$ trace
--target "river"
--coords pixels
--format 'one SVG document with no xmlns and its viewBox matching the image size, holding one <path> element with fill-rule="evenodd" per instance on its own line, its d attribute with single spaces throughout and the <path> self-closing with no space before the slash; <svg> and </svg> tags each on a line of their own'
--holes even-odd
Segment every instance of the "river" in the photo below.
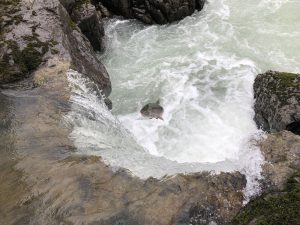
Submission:
<svg viewBox="0 0 300 225">
<path fill-rule="evenodd" d="M 250 1 L 228 0 L 210 0 L 202 11 L 173 24 L 160 26 L 156 25 L 147 26 L 135 20 L 125 20 L 119 17 L 105 21 L 106 41 L 106 50 L 99 57 L 106 67 L 110 75 L 113 87 L 111 98 L 113 105 L 113 111 L 109 112 L 93 91 L 88 89 L 87 81 L 74 71 L 70 71 L 69 78 L 73 88 L 73 110 L 68 117 L 74 124 L 74 129 L 71 135 L 81 153 L 102 156 L 107 163 L 117 168 L 122 167 L 128 169 L 135 175 L 143 178 L 201 171 L 206 170 L 219 172 L 239 170 L 248 177 L 248 193 L 252 194 L 258 191 L 256 180 L 260 175 L 260 164 L 264 160 L 254 141 L 263 137 L 263 133 L 257 128 L 253 119 L 253 83 L 256 75 L 267 70 L 275 70 L 293 72 L 300 72 L 300 15 L 298 11 L 300 7 L 300 1 L 284 0 L 254 0 Z M 142 118 L 139 112 L 144 105 L 158 100 L 164 108 L 164 121 L 154 119 L 150 120 Z"/>
</svg>

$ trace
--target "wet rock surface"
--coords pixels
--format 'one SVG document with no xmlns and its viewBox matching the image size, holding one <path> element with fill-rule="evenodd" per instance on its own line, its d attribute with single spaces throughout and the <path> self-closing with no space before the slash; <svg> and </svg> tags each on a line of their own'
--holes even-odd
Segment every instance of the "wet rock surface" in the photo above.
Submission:
<svg viewBox="0 0 300 225">
<path fill-rule="evenodd" d="M 0 200 L 0 210 L 1 224 L 101 224 L 105 225 L 114 224 L 163 224 L 208 224 L 215 220 L 224 225 L 235 215 L 242 206 L 243 196 L 242 191 L 245 186 L 245 177 L 239 173 L 223 173 L 216 175 L 206 172 L 187 175 L 180 174 L 172 177 L 165 177 L 160 180 L 152 178 L 144 180 L 132 176 L 127 170 L 121 169 L 114 171 L 98 157 L 75 155 L 76 150 L 69 137 L 72 128 L 65 122 L 64 117 L 70 109 L 70 90 L 66 76 L 66 72 L 70 66 L 68 61 L 61 61 L 54 66 L 47 68 L 41 68 L 34 73 L 33 81 L 36 85 L 35 89 L 2 90 L 1 101 L 7 107 L 0 107 L 0 115 L 12 119 L 1 125 L 1 129 L 9 131 L 6 137 L 6 146 L 11 146 L 5 151 L 1 151 L 1 168 L 5 168 L 0 171 L 1 182 L 0 190 L 2 194 Z M 201 218 L 200 223 L 196 218 Z"/>
<path fill-rule="evenodd" d="M 77 25 L 71 18 L 68 12 L 59 0 L 53 0 L 47 1 L 43 0 L 29 1 L 24 0 L 20 1 L 15 1 L 1 1 L 1 9 L 0 60 L 0 83 L 2 87 L 9 82 L 19 81 L 30 76 L 38 67 L 47 66 L 52 66 L 57 63 L 54 59 L 56 55 L 61 60 L 69 61 L 71 67 L 88 76 L 102 89 L 104 94 L 108 96 L 111 91 L 111 86 L 108 74 L 105 68 L 97 58 L 95 53 L 91 47 L 91 42 L 97 50 L 97 44 L 89 41 L 82 33 Z M 87 36 L 91 36 L 89 28 L 96 26 L 93 22 L 93 16 L 80 17 L 78 24 L 88 31 L 86 31 Z M 73 1 L 65 1 L 66 8 L 71 7 Z M 101 26 L 98 30 L 94 29 L 97 34 L 101 35 Z"/>
<path fill-rule="evenodd" d="M 159 24 L 164 24 L 173 22 L 182 19 L 187 16 L 189 16 L 195 12 L 195 10 L 202 10 L 205 4 L 205 0 L 96 0 L 99 2 L 109 9 L 109 10 L 118 15 L 121 15 L 127 18 L 135 18 L 140 20 L 145 23 L 150 24 L 156 23 Z"/>
<path fill-rule="evenodd" d="M 255 80 L 254 87 L 255 107 L 254 105 L 255 113 L 255 120 L 258 126 L 264 130 L 270 132 L 276 132 L 284 130 L 293 125 L 290 124 L 300 121 L 300 75 L 298 74 L 279 72 L 269 71 L 264 74 L 259 74 Z M 297 124 L 292 130 L 297 130 Z"/>
</svg>

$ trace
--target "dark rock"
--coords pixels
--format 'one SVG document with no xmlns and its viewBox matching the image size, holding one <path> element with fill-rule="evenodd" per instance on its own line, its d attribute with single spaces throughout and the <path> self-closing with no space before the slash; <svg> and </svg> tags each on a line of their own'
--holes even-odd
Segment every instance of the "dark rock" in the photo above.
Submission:
<svg viewBox="0 0 300 225">
<path fill-rule="evenodd" d="M 102 18 L 109 17 L 113 16 L 112 15 L 110 11 L 104 6 L 100 3 L 102 2 L 99 2 L 97 6 L 98 9 L 101 13 Z"/>
<path fill-rule="evenodd" d="M 109 110 L 111 110 L 113 106 L 112 101 L 108 98 L 106 98 L 105 97 L 104 102 Z"/>
<path fill-rule="evenodd" d="M 70 14 L 71 14 L 74 7 L 76 3 L 76 0 L 60 0 L 61 3 L 68 12 Z"/>
<path fill-rule="evenodd" d="M 289 124 L 286 126 L 286 130 L 290 131 L 295 134 L 300 135 L 300 121 L 295 121 L 297 122 L 293 122 Z"/>
<path fill-rule="evenodd" d="M 196 9 L 200 11 L 202 10 L 205 4 L 206 0 L 196 0 Z"/>
<path fill-rule="evenodd" d="M 72 11 L 71 16 L 72 20 L 78 25 L 81 31 L 88 39 L 93 47 L 94 51 L 99 51 L 103 50 L 104 46 L 102 42 L 105 34 L 104 33 L 104 28 L 95 6 L 93 5 L 88 1 L 87 2 L 80 4 L 75 5 Z"/>
<path fill-rule="evenodd" d="M 258 126 L 264 130 L 270 132 L 277 132 L 283 130 L 285 130 L 288 125 L 294 122 L 300 121 L 300 75 L 298 74 L 269 71 L 264 74 L 259 74 L 255 80 L 254 87 L 255 107 L 254 105 L 255 115 L 255 120 Z"/>
<path fill-rule="evenodd" d="M 131 6 L 132 8 L 131 1 L 132 0 L 100 0 L 99 2 L 106 7 L 112 12 L 118 15 L 120 15 L 124 16 L 128 18 L 131 18 L 132 16 L 132 11 Z"/>
<path fill-rule="evenodd" d="M 109 10 L 118 15 L 121 15 L 127 18 L 135 18 L 140 20 L 148 24 L 155 23 L 160 24 L 164 24 L 169 23 L 180 20 L 194 13 L 195 10 L 202 10 L 206 1 L 204 0 L 145 0 L 95 0 L 100 2 L 109 9 Z"/>
</svg>

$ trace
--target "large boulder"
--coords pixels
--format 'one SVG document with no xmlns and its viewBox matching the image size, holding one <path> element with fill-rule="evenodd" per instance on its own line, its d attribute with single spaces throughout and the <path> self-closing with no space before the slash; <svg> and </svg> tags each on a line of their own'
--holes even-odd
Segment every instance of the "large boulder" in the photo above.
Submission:
<svg viewBox="0 0 300 225">
<path fill-rule="evenodd" d="M 28 77 L 39 67 L 48 67 L 55 66 L 58 61 L 65 61 L 70 62 L 70 67 L 88 76 L 103 92 L 107 97 L 111 91 L 111 85 L 108 73 L 103 65 L 98 59 L 95 52 L 92 47 L 91 43 L 93 43 L 95 49 L 100 48 L 100 43 L 94 43 L 92 38 L 88 39 L 92 34 L 93 25 L 97 26 L 88 18 L 94 18 L 95 22 L 97 15 L 81 16 L 76 23 L 69 15 L 74 6 L 74 1 L 60 0 L 52 0 L 48 1 L 44 0 L 28 1 L 22 0 L 20 1 L 1 1 L 0 6 L 1 15 L 0 24 L 0 84 L 3 88 L 7 83 L 18 81 Z M 102 28 L 98 27 L 99 29 L 95 29 L 95 37 L 101 36 Z M 82 30 L 86 31 L 86 37 L 82 32 L 77 25 L 81 25 Z"/>
<path fill-rule="evenodd" d="M 258 126 L 264 130 L 270 132 L 276 132 L 287 129 L 295 132 L 296 134 L 299 125 L 300 117 L 300 74 L 287 73 L 281 72 L 269 71 L 263 74 L 260 74 L 256 77 L 254 85 L 254 91 L 255 103 L 254 107 L 255 113 L 255 120 Z"/>
<path fill-rule="evenodd" d="M 102 4 L 117 15 L 121 15 L 127 18 L 135 18 L 149 24 L 157 23 L 158 24 L 164 24 L 173 22 L 181 19 L 192 14 L 197 10 L 202 10 L 204 6 L 205 0 L 97 0 Z"/>
</svg>

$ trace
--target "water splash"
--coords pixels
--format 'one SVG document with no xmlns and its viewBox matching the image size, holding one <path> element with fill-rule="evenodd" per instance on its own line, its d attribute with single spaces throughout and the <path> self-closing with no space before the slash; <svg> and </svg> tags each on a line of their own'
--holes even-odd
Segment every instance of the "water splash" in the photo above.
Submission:
<svg viewBox="0 0 300 225">
<path fill-rule="evenodd" d="M 300 72 L 300 46 L 299 42 L 300 34 L 300 15 L 296 9 L 300 6 L 298 1 L 280 0 L 276 1 L 262 0 L 247 1 L 229 0 L 211 0 L 203 10 L 177 23 L 163 26 L 146 26 L 134 20 L 126 20 L 114 19 L 106 22 L 106 53 L 100 56 L 109 72 L 113 86 L 112 100 L 114 104 L 113 115 L 107 110 L 96 94 L 87 90 L 81 76 L 72 70 L 68 76 L 74 93 L 72 97 L 73 109 L 69 117 L 75 128 L 71 135 L 79 149 L 80 153 L 101 155 L 106 162 L 114 167 L 123 167 L 129 169 L 133 174 L 144 178 L 149 176 L 160 177 L 177 173 L 187 173 L 205 170 L 224 171 L 238 170 L 247 175 L 248 184 L 245 191 L 247 198 L 259 191 L 257 180 L 260 176 L 262 156 L 252 140 L 261 136 L 252 119 L 254 115 L 252 107 L 253 103 L 252 85 L 256 74 L 270 69 L 295 72 Z M 164 121 L 154 120 L 142 120 L 139 111 L 146 103 L 155 102 L 159 98 L 165 109 Z"/>
<path fill-rule="evenodd" d="M 72 104 L 71 111 L 66 115 L 65 120 L 73 128 L 70 136 L 78 150 L 77 154 L 98 155 L 102 157 L 104 161 L 114 169 L 125 168 L 135 176 L 143 178 L 153 177 L 160 178 L 174 175 L 178 173 L 189 173 L 203 171 L 210 171 L 217 173 L 222 171 L 226 172 L 237 171 L 246 172 L 249 182 L 247 186 L 253 193 L 253 187 L 257 187 L 256 177 L 258 177 L 260 172 L 260 167 L 253 166 L 254 161 L 258 165 L 263 159 L 258 148 L 251 146 L 251 148 L 246 147 L 244 152 L 240 152 L 240 157 L 236 160 L 225 160 L 214 163 L 181 163 L 159 156 L 155 156 L 138 144 L 137 140 L 130 131 L 126 129 L 123 125 L 107 108 L 97 91 L 90 89 L 90 81 L 75 71 L 71 70 L 67 72 L 72 94 L 70 100 Z M 249 161 L 250 158 L 254 160 Z"/>
</svg>

